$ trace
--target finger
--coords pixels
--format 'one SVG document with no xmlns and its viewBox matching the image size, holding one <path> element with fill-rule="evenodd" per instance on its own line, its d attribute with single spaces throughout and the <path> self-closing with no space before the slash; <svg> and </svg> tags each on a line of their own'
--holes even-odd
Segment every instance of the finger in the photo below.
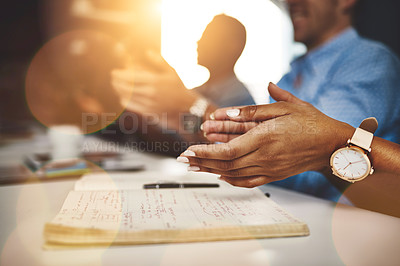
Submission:
<svg viewBox="0 0 400 266">
<path fill-rule="evenodd" d="M 132 96 L 130 102 L 135 105 L 140 105 L 144 106 L 145 105 L 150 107 L 154 107 L 154 102 L 151 98 L 144 95 L 144 96 L 137 94 L 132 94 Z"/>
<path fill-rule="evenodd" d="M 113 80 L 125 82 L 133 84 L 145 84 L 154 83 L 154 81 L 158 79 L 160 76 L 159 74 L 155 74 L 151 72 L 147 71 L 139 70 L 127 70 L 121 71 L 117 70 L 113 70 L 112 73 L 112 78 Z"/>
<path fill-rule="evenodd" d="M 216 110 L 211 114 L 210 115 L 210 120 L 230 120 L 229 116 L 227 116 L 226 111 L 232 109 L 234 109 L 239 108 L 244 106 L 232 106 L 234 107 L 230 107 L 220 108 Z"/>
<path fill-rule="evenodd" d="M 254 176 L 238 178 L 225 176 L 221 176 L 220 179 L 234 186 L 249 188 L 253 188 L 259 186 L 275 181 L 277 181 L 274 179 L 266 176 L 260 175 L 258 176 Z"/>
<path fill-rule="evenodd" d="M 225 143 L 230 141 L 242 135 L 238 134 L 230 134 L 212 133 L 206 133 L 205 136 L 209 141 L 214 142 L 221 142 Z"/>
<path fill-rule="evenodd" d="M 126 69 L 114 69 L 111 71 L 111 75 L 112 79 L 119 80 L 131 81 L 131 82 L 135 80 L 134 76 L 135 71 L 132 69 L 124 68 Z"/>
<path fill-rule="evenodd" d="M 308 103 L 299 99 L 290 93 L 280 88 L 274 84 L 270 83 L 268 88 L 271 95 L 274 99 L 279 102 L 271 104 L 265 105 L 253 105 L 241 107 L 232 107 L 217 109 L 211 116 L 216 120 L 222 120 L 245 121 L 263 121 L 285 115 L 290 113 L 294 110 L 295 106 L 292 104 L 308 105 Z"/>
<path fill-rule="evenodd" d="M 114 89 L 120 92 L 129 92 L 133 90 L 133 84 L 131 84 L 119 81 L 113 80 L 111 83 L 113 89 Z"/>
<path fill-rule="evenodd" d="M 245 133 L 258 125 L 258 123 L 254 122 L 246 122 L 224 121 L 218 121 L 206 120 L 202 125 L 202 129 L 205 133 L 209 134 L 210 133 L 226 133 L 237 134 L 241 134 Z"/>
<path fill-rule="evenodd" d="M 113 84 L 113 89 L 114 91 L 121 100 L 121 101 L 128 102 L 131 100 L 133 92 L 133 88 L 131 87 L 126 86 L 122 86 L 119 84 Z"/>
<path fill-rule="evenodd" d="M 256 161 L 251 155 L 247 155 L 234 160 L 216 160 L 204 158 L 190 157 L 186 158 L 189 160 L 186 162 L 192 166 L 196 166 L 213 170 L 220 171 L 218 174 L 228 173 L 235 170 L 248 168 L 249 167 L 256 167 L 252 170 L 258 171 L 260 167 L 256 165 Z M 235 176 L 240 175 L 238 176 L 249 175 L 255 175 L 257 172 L 246 172 L 241 174 L 238 172 L 233 173 Z M 225 175 L 231 176 L 229 173 Z"/>
<path fill-rule="evenodd" d="M 154 102 L 151 100 L 144 98 L 136 98 L 133 100 L 129 101 L 129 102 L 126 107 L 128 111 L 136 113 L 142 115 L 150 115 L 155 114 L 151 111 L 154 110 Z"/>
<path fill-rule="evenodd" d="M 147 90 L 154 87 L 153 82 L 154 84 L 154 80 L 153 78 L 150 82 L 135 80 L 135 81 L 120 78 L 122 79 L 113 78 L 111 82 L 112 87 L 115 89 L 123 91 L 138 90 Z"/>
<path fill-rule="evenodd" d="M 256 149 L 258 144 L 257 141 L 254 141 L 254 136 L 250 135 L 244 134 L 232 140 L 227 143 L 217 144 L 213 144 L 205 145 L 207 144 L 190 146 L 186 151 L 181 154 L 181 156 L 188 157 L 194 157 L 214 159 L 225 160 L 232 160 L 243 156 L 251 152 Z"/>
<path fill-rule="evenodd" d="M 228 120 L 240 122 L 259 122 L 276 118 L 278 117 L 287 115 L 298 109 L 298 105 L 293 103 L 287 102 L 277 102 L 272 104 L 262 105 L 254 105 L 238 107 L 232 107 L 217 109 L 212 115 L 215 120 Z M 304 105 L 309 103 L 303 102 Z"/>
<path fill-rule="evenodd" d="M 111 72 L 111 76 L 112 80 L 123 81 L 123 82 L 143 84 L 153 83 L 162 76 L 160 73 L 152 71 L 136 68 L 125 68 L 123 69 L 113 69 Z"/>
<path fill-rule="evenodd" d="M 142 86 L 140 87 L 135 87 L 132 91 L 132 96 L 136 96 L 137 97 L 141 96 L 149 98 L 154 98 L 157 92 L 155 88 L 151 86 Z"/>
<path fill-rule="evenodd" d="M 276 85 L 274 83 L 270 82 L 268 88 L 269 93 L 271 97 L 275 100 L 279 102 L 280 101 L 292 103 L 297 104 L 303 104 L 301 105 L 308 104 L 296 97 L 292 94 L 287 91 L 280 88 Z"/>
<path fill-rule="evenodd" d="M 130 84 L 131 86 L 134 84 L 146 84 L 153 83 L 158 77 L 159 76 L 155 74 L 148 71 L 139 70 L 133 69 L 115 69 L 111 71 L 111 76 L 113 81 L 116 82 Z"/>
<path fill-rule="evenodd" d="M 226 109 L 222 110 L 225 114 L 225 118 L 232 121 L 241 122 L 261 122 L 267 120 L 273 119 L 278 117 L 287 115 L 298 109 L 296 105 L 292 103 L 282 102 L 277 102 L 272 104 L 262 105 L 253 105 L 249 106 Z M 219 109 L 215 113 L 221 112 Z M 223 115 L 218 114 L 220 118 Z"/>
</svg>

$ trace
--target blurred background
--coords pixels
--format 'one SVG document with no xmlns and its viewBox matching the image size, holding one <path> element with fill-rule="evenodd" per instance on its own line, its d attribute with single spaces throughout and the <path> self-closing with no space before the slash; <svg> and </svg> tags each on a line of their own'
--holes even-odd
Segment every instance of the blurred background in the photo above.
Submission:
<svg viewBox="0 0 400 266">
<path fill-rule="evenodd" d="M 83 64 L 70 66 L 78 73 L 89 70 L 104 61 L 110 66 L 117 67 L 123 63 L 123 57 L 127 55 L 140 63 L 145 50 L 153 50 L 161 53 L 170 65 L 174 67 L 188 89 L 201 85 L 208 79 L 208 71 L 197 64 L 197 42 L 205 28 L 215 15 L 223 13 L 236 18 L 243 23 L 247 31 L 247 42 L 246 47 L 235 68 L 238 78 L 246 84 L 257 103 L 267 103 L 266 86 L 269 81 L 277 82 L 288 69 L 291 60 L 305 52 L 304 46 L 292 42 L 292 27 L 281 0 L 263 0 L 129 0 L 14 0 L 3 1 L 0 11 L 0 37 L 0 138 L 25 135 L 33 125 L 40 125 L 28 106 L 26 87 L 33 86 L 47 87 L 45 83 L 32 77 L 50 77 L 54 67 L 48 69 L 43 66 L 51 63 L 38 60 L 42 52 L 62 57 L 63 42 L 73 42 L 71 53 L 79 55 L 86 49 L 95 51 L 95 56 L 89 60 L 85 59 Z M 356 27 L 362 35 L 385 43 L 400 55 L 400 0 L 364 0 L 356 19 Z M 112 50 L 114 54 L 106 55 L 104 49 Z M 47 103 L 39 102 L 38 106 L 47 107 Z M 56 100 L 50 98 L 46 101 L 56 104 Z M 92 79 L 100 79 L 102 75 L 97 74 Z M 112 96 L 107 95 L 103 97 L 112 101 Z M 92 106 L 95 110 L 99 103 L 93 103 Z M 120 112 L 111 106 L 104 107 Z M 38 111 L 46 113 L 46 107 Z M 42 67 L 35 68 L 39 61 Z M 65 76 L 61 83 L 70 78 Z M 79 82 L 72 86 L 79 86 Z M 91 45 L 86 45 L 84 40 Z"/>
</svg>

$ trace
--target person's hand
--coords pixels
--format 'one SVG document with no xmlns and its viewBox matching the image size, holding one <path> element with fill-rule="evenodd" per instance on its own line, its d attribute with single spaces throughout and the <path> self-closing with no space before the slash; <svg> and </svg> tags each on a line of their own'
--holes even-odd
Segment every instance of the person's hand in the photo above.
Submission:
<svg viewBox="0 0 400 266">
<path fill-rule="evenodd" d="M 157 118 L 162 126 L 174 129 L 179 129 L 179 124 L 180 114 L 187 113 L 189 109 L 192 105 L 200 96 L 186 88 L 175 71 L 160 55 L 154 54 L 148 54 L 148 60 L 153 68 L 139 68 L 116 69 L 112 72 L 113 86 L 120 97 L 121 103 L 128 111 L 133 112 L 145 117 L 148 116 L 153 118 Z"/>
<path fill-rule="evenodd" d="M 267 105 L 242 107 L 227 109 L 220 109 L 213 114 L 219 119 L 230 119 L 229 134 L 234 133 L 235 137 L 225 144 L 199 145 L 189 147 L 177 160 L 191 164 L 188 170 L 209 172 L 221 175 L 221 179 L 233 185 L 245 187 L 253 187 L 279 180 L 310 170 L 320 170 L 329 165 L 329 159 L 332 152 L 345 143 L 348 138 L 353 134 L 354 130 L 351 126 L 328 117 L 309 104 L 298 99 L 275 85 L 271 84 L 269 90 L 278 98 L 283 101 Z M 242 123 L 247 123 L 248 128 L 241 126 Z M 259 124 L 253 127 L 248 122 Z M 247 133 L 239 135 L 246 131 Z"/>
<path fill-rule="evenodd" d="M 231 121 L 229 116 L 238 108 L 232 107 L 225 108 L 217 109 L 211 116 L 213 120 L 207 120 L 202 126 L 203 131 L 208 140 L 215 142 L 226 142 L 239 136 L 245 133 L 259 124 L 260 121 L 252 121 L 252 118 L 248 119 L 250 114 L 245 115 L 241 115 L 242 119 L 236 120 Z M 277 101 L 281 101 L 303 105 L 309 104 L 297 98 L 288 92 L 279 88 L 279 87 L 272 83 L 270 83 L 268 89 L 271 96 Z M 250 113 L 256 110 L 257 106 L 250 106 L 245 110 Z M 231 109 L 233 111 L 227 111 Z"/>
</svg>

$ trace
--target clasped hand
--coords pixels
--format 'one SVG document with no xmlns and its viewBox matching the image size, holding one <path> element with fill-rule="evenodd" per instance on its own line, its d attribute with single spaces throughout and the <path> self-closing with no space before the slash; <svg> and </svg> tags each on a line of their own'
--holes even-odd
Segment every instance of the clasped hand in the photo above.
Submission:
<svg viewBox="0 0 400 266">
<path fill-rule="evenodd" d="M 321 170 L 329 164 L 329 158 L 333 150 L 342 145 L 354 129 L 345 123 L 339 122 L 323 114 L 310 104 L 299 99 L 271 83 L 269 87 L 270 95 L 278 102 L 267 105 L 226 108 L 216 110 L 213 115 L 214 120 L 206 121 L 203 125 L 203 130 L 210 141 L 226 142 L 221 144 L 200 145 L 190 146 L 177 160 L 191 165 L 190 169 L 194 171 L 203 171 L 221 175 L 221 179 L 235 186 L 248 187 L 253 187 L 279 180 L 310 170 Z"/>
<path fill-rule="evenodd" d="M 179 115 L 188 111 L 190 107 L 199 96 L 186 88 L 173 68 L 162 58 L 160 54 L 155 54 L 149 53 L 147 59 L 150 67 L 142 66 L 133 66 L 123 69 L 115 69 L 112 73 L 112 84 L 114 89 L 120 97 L 120 103 L 129 111 L 144 116 L 155 116 L 159 118 L 161 124 L 167 124 L 173 128 L 179 127 Z"/>
</svg>

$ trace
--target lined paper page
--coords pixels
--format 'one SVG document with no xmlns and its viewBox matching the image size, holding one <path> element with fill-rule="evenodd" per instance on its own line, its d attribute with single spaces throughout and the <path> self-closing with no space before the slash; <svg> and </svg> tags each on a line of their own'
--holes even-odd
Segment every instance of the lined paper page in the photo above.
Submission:
<svg viewBox="0 0 400 266">
<path fill-rule="evenodd" d="M 144 190 L 116 191 L 71 191 L 68 196 L 61 210 L 51 223 L 71 227 L 125 231 L 182 229 L 211 228 L 227 226 L 251 226 L 287 223 L 299 223 L 300 221 L 290 215 L 266 196 L 258 189 L 245 189 L 235 188 L 225 189 L 217 188 L 215 189 L 174 189 Z"/>
</svg>

